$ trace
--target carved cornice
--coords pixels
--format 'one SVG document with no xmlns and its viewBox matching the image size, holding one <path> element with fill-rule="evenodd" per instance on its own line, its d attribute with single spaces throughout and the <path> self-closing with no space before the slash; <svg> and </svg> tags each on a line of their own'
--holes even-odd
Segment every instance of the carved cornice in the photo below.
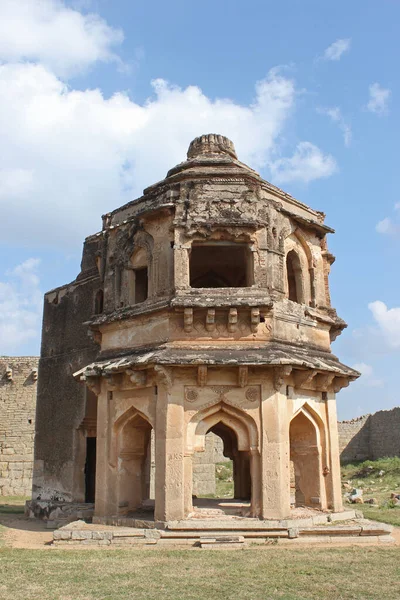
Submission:
<svg viewBox="0 0 400 600">
<path fill-rule="evenodd" d="M 169 394 L 173 385 L 173 372 L 171 368 L 165 367 L 161 365 L 155 365 L 154 370 L 156 374 L 156 379 L 157 383 L 165 386 Z"/>
<path fill-rule="evenodd" d="M 274 389 L 279 392 L 282 386 L 285 382 L 285 378 L 289 377 L 292 371 L 293 366 L 289 365 L 285 365 L 280 367 L 275 367 L 273 370 L 273 375 Z"/>
</svg>

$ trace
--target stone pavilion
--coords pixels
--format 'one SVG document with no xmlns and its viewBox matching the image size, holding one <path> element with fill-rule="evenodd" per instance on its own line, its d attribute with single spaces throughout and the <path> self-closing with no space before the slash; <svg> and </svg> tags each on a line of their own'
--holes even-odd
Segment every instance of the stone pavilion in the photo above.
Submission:
<svg viewBox="0 0 400 600">
<path fill-rule="evenodd" d="M 342 511 L 335 394 L 360 374 L 343 364 L 331 353 L 331 343 L 346 325 L 331 306 L 328 278 L 334 258 L 328 249 L 326 236 L 334 231 L 324 224 L 324 216 L 266 181 L 238 159 L 231 140 L 211 133 L 192 140 L 185 161 L 170 169 L 165 179 L 146 189 L 142 197 L 103 216 L 103 231 L 85 239 L 80 275 L 72 283 L 45 294 L 42 347 L 39 369 L 33 497 L 36 501 L 95 502 L 95 517 L 131 515 L 154 497 L 155 519 L 162 522 L 186 519 L 193 510 L 193 455 L 205 449 L 205 435 L 211 431 L 223 440 L 224 454 L 233 460 L 235 498 L 249 501 L 248 516 L 263 519 L 288 518 L 293 505 Z M 290 490 L 291 472 L 294 480 L 294 496 Z"/>
</svg>

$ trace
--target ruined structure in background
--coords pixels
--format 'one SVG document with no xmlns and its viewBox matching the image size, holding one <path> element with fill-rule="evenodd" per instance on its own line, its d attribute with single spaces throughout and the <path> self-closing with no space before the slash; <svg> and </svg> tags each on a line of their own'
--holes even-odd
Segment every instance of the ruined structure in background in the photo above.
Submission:
<svg viewBox="0 0 400 600">
<path fill-rule="evenodd" d="M 191 142 L 186 161 L 171 169 L 164 180 L 146 189 L 142 197 L 104 216 L 102 231 L 85 240 L 81 272 L 74 282 L 46 294 L 39 379 L 33 498 L 48 501 L 56 499 L 69 502 L 95 501 L 95 516 L 128 515 L 147 502 L 151 494 L 151 462 L 155 463 L 155 518 L 159 521 L 181 520 L 192 512 L 193 454 L 204 449 L 206 432 L 212 431 L 223 440 L 225 455 L 233 460 L 235 497 L 249 501 L 248 515 L 264 519 L 288 517 L 292 504 L 340 511 L 342 507 L 335 394 L 360 374 L 337 361 L 329 346 L 345 326 L 330 304 L 328 274 L 334 258 L 327 249 L 326 234 L 333 231 L 323 223 L 325 217 L 264 180 L 257 173 L 237 159 L 233 143 L 223 136 L 204 135 Z M 290 493 L 290 466 L 295 476 L 294 499 Z M 151 430 L 155 440 L 154 457 L 151 452 Z"/>
<path fill-rule="evenodd" d="M 347 421 L 338 422 L 340 455 L 342 462 L 349 462 L 369 460 L 374 460 L 385 457 L 396 456 L 400 456 L 400 407 L 396 407 L 391 410 L 384 410 L 371 414 L 366 415 Z"/>
<path fill-rule="evenodd" d="M 32 484 L 33 450 L 34 440 L 36 398 L 39 357 L 10 357 L 2 356 L 0 360 L 0 496 L 30 496 Z"/>
</svg>

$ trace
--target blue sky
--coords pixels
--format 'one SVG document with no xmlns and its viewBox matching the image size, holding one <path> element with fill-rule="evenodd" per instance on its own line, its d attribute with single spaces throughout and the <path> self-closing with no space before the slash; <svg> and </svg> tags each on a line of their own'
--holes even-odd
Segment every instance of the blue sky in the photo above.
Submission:
<svg viewBox="0 0 400 600">
<path fill-rule="evenodd" d="M 350 326 L 332 347 L 342 361 L 363 371 L 363 377 L 338 395 L 339 417 L 347 418 L 400 404 L 396 383 L 400 352 L 400 300 L 399 296 L 400 214 L 398 139 L 399 125 L 399 79 L 398 75 L 400 4 L 394 1 L 359 0 L 354 2 L 284 1 L 213 2 L 93 0 L 66 2 L 51 0 L 2 0 L 0 7 L 0 132 L 3 150 L 0 171 L 1 236 L 0 241 L 0 354 L 39 354 L 42 292 L 72 280 L 78 274 L 83 237 L 100 229 L 102 214 L 137 196 L 144 187 L 165 176 L 167 169 L 183 159 L 190 140 L 200 134 L 214 131 L 231 137 L 242 160 L 302 201 L 327 213 L 326 222 L 337 230 L 328 242 L 337 259 L 330 274 L 332 303 Z"/>
</svg>

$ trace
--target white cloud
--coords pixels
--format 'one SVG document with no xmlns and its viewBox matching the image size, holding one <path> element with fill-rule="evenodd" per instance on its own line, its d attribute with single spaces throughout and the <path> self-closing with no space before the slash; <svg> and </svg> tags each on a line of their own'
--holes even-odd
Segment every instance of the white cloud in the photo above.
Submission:
<svg viewBox="0 0 400 600">
<path fill-rule="evenodd" d="M 369 86 L 369 101 L 367 105 L 367 109 L 371 112 L 381 115 L 388 113 L 388 105 L 391 94 L 391 90 L 381 87 L 379 83 L 374 83 Z"/>
<path fill-rule="evenodd" d="M 345 39 L 339 39 L 334 42 L 324 51 L 323 58 L 327 60 L 336 61 L 340 59 L 342 55 L 350 49 L 351 41 L 350 37 Z"/>
<path fill-rule="evenodd" d="M 400 307 L 388 309 L 385 303 L 379 300 L 373 302 L 368 305 L 377 324 L 381 335 L 390 348 L 395 349 L 400 348 Z"/>
<path fill-rule="evenodd" d="M 145 187 L 164 177 L 168 169 L 184 159 L 189 142 L 199 134 L 214 132 L 226 135 L 234 141 L 240 159 L 259 169 L 269 165 L 276 154 L 280 137 L 294 107 L 296 92 L 295 83 L 273 68 L 262 81 L 256 84 L 254 101 L 246 107 L 228 99 L 210 99 L 197 87 L 178 88 L 160 79 L 153 82 L 153 96 L 142 104 L 133 102 L 126 93 L 117 93 L 106 100 L 99 89 L 81 91 L 69 88 L 43 65 L 23 64 L 0 65 L 0 135 L 7 150 L 3 155 L 0 170 L 0 207 L 2 211 L 0 230 L 2 241 L 13 240 L 16 230 L 26 243 L 54 243 L 71 246 L 81 242 L 83 236 L 95 232 L 100 226 L 100 215 L 140 195 Z M 294 157 L 273 163 L 271 169 L 281 180 L 292 181 L 298 179 L 306 181 L 330 175 L 334 169 L 334 158 L 325 155 L 315 146 L 305 142 L 299 145 Z"/>
<path fill-rule="evenodd" d="M 378 233 L 385 234 L 392 234 L 396 232 L 396 228 L 394 224 L 392 222 L 390 218 L 384 218 L 384 219 L 378 222 L 376 226 L 376 230 Z"/>
<path fill-rule="evenodd" d="M 379 379 L 374 376 L 374 370 L 372 366 L 363 362 L 353 364 L 353 368 L 361 373 L 362 377 L 360 382 L 371 387 L 382 387 L 384 384 L 383 380 Z"/>
<path fill-rule="evenodd" d="M 18 266 L 6 272 L 4 281 L 0 281 L 0 354 L 13 354 L 20 346 L 39 335 L 42 309 L 42 294 L 39 279 L 37 272 L 40 261 L 34 258 L 29 258 Z"/>
<path fill-rule="evenodd" d="M 325 154 L 316 146 L 309 142 L 300 142 L 297 146 L 295 151 L 292 157 L 279 159 L 271 164 L 271 169 L 274 176 L 278 182 L 283 183 L 291 182 L 296 180 L 307 183 L 315 179 L 327 177 L 331 176 L 337 169 L 336 161 L 331 155 Z"/>
<path fill-rule="evenodd" d="M 382 220 L 378 222 L 375 228 L 377 232 L 381 234 L 388 235 L 397 236 L 400 232 L 400 224 L 396 223 L 391 218 L 387 217 Z M 394 206 L 394 210 L 396 211 L 400 210 L 400 203 L 396 203 Z"/>
<path fill-rule="evenodd" d="M 121 30 L 110 27 L 102 18 L 95 14 L 84 14 L 67 6 L 59 0 L 0 0 L 0 60 L 8 62 L 30 61 L 40 62 L 59 75 L 66 77 L 85 71 L 89 66 L 98 61 L 121 61 L 112 49 L 123 41 L 123 34 Z"/>
<path fill-rule="evenodd" d="M 300 143 L 293 158 L 276 160 L 280 147 L 280 139 L 295 105 L 296 89 L 294 81 L 275 68 L 270 70 L 266 77 L 255 85 L 254 101 L 246 106 L 227 99 L 210 99 L 196 85 L 181 89 L 159 78 L 152 83 L 153 95 L 142 104 L 134 102 L 127 93 L 119 92 L 106 99 L 99 89 L 76 90 L 65 84 L 65 77 L 81 72 L 97 61 L 118 60 L 112 49 L 123 40 L 122 33 L 112 28 L 98 16 L 84 14 L 58 0 L 0 0 L 0 135 L 7 152 L 3 154 L 0 169 L 0 207 L 2 214 L 0 233 L 3 244 L 14 239 L 15 231 L 27 243 L 74 245 L 81 242 L 83 236 L 95 232 L 100 227 L 100 215 L 140 195 L 145 187 L 164 177 L 168 169 L 184 159 L 189 142 L 199 134 L 214 132 L 226 135 L 234 141 L 240 158 L 257 169 L 267 168 L 282 181 L 306 181 L 330 175 L 335 161 L 309 142 Z"/>
<path fill-rule="evenodd" d="M 318 111 L 320 114 L 324 114 L 328 116 L 333 122 L 337 123 L 339 127 L 343 134 L 344 142 L 345 146 L 348 147 L 350 146 L 352 138 L 352 134 L 351 127 L 345 120 L 343 116 L 339 107 L 332 107 L 328 108 L 319 108 Z"/>
</svg>

